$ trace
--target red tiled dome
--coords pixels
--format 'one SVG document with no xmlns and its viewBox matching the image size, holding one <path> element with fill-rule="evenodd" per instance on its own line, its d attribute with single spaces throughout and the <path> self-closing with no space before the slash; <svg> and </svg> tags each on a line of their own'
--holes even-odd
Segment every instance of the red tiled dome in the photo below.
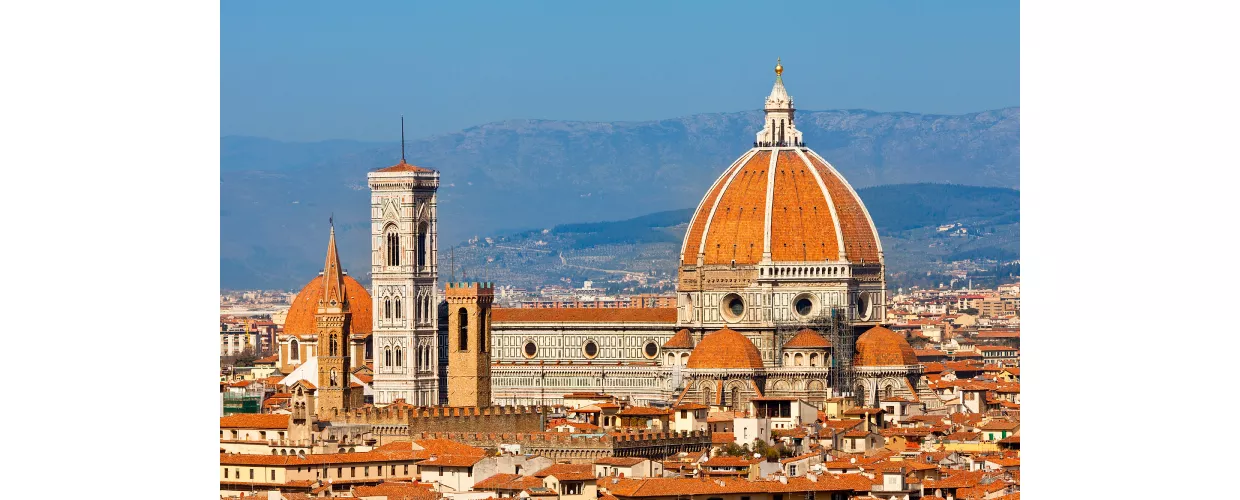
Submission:
<svg viewBox="0 0 1240 500">
<path fill-rule="evenodd" d="M 721 175 L 703 198 L 690 222 L 682 247 L 681 265 L 696 265 L 700 253 L 705 265 L 755 265 L 761 260 L 766 242 L 765 231 L 769 230 L 771 259 L 775 262 L 835 261 L 845 259 L 851 262 L 880 263 L 881 248 L 874 225 L 859 197 L 839 173 L 813 151 L 805 148 L 753 148 Z"/>
<path fill-rule="evenodd" d="M 283 330 L 285 334 L 302 335 L 317 333 L 315 317 L 319 299 L 324 296 L 323 279 L 321 275 L 312 279 L 297 295 L 288 311 Z M 371 297 L 366 289 L 350 275 L 343 275 L 345 291 L 351 314 L 349 333 L 363 334 L 372 332 Z"/>
<path fill-rule="evenodd" d="M 914 365 L 919 363 L 914 350 L 902 335 L 880 326 L 875 326 L 864 333 L 856 340 L 856 354 L 854 360 L 854 366 L 891 366 Z"/>
<path fill-rule="evenodd" d="M 729 328 L 725 328 L 720 330 L 707 334 L 693 350 L 687 361 L 687 368 L 706 369 L 748 369 L 763 368 L 764 364 L 760 353 L 750 340 L 743 335 Z"/>
<path fill-rule="evenodd" d="M 784 344 L 783 348 L 827 348 L 831 347 L 831 343 L 816 331 L 806 328 L 798 332 L 794 337 Z"/>
</svg>

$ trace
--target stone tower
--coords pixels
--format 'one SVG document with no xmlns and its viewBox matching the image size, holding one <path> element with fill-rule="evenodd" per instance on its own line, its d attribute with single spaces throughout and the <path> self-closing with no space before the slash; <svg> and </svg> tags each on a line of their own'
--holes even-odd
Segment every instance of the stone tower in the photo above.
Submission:
<svg viewBox="0 0 1240 500">
<path fill-rule="evenodd" d="M 448 309 L 448 329 L 447 334 L 449 341 L 448 406 L 459 407 L 486 407 L 491 405 L 490 350 L 491 305 L 493 301 L 493 285 L 489 283 L 476 283 L 449 283 L 445 290 Z"/>
<path fill-rule="evenodd" d="M 324 295 L 319 298 L 315 316 L 318 342 L 317 347 L 318 386 L 316 399 L 318 412 L 321 416 L 331 409 L 348 410 L 353 402 L 350 392 L 351 365 L 348 347 L 349 341 L 350 308 L 344 288 L 343 271 L 340 266 L 333 226 L 330 233 L 328 250 L 322 276 Z"/>
<path fill-rule="evenodd" d="M 436 305 L 437 271 L 437 192 L 439 172 L 407 164 L 402 155 L 401 163 L 368 173 L 368 184 L 371 190 L 373 336 L 374 388 L 375 404 L 385 405 L 402 398 L 415 405 L 429 406 L 438 404 L 437 311 Z"/>
</svg>

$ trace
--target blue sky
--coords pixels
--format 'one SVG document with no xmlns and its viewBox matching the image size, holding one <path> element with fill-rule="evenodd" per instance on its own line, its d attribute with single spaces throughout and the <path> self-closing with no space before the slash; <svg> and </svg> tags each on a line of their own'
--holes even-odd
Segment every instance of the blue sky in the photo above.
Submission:
<svg viewBox="0 0 1240 500">
<path fill-rule="evenodd" d="M 343 2 L 224 0 L 221 9 L 221 134 L 257 136 L 296 141 L 347 139 L 392 141 L 399 139 L 399 115 L 405 114 L 409 138 L 445 133 L 488 122 L 523 118 L 602 121 L 663 119 L 691 114 L 758 109 L 771 87 L 775 57 L 783 58 L 786 84 L 801 110 L 852 108 L 954 114 L 1019 105 L 1019 3 L 1012 1 L 911 2 L 907 1 L 805 2 L 677 1 Z"/>
</svg>

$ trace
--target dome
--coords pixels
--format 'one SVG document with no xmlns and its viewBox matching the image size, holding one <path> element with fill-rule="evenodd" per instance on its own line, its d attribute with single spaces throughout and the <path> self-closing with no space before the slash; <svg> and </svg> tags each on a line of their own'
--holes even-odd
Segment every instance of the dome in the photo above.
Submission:
<svg viewBox="0 0 1240 500">
<path fill-rule="evenodd" d="M 320 275 L 309 281 L 296 296 L 287 314 L 283 332 L 286 334 L 299 335 L 315 334 L 317 331 L 315 317 L 319 300 L 324 294 L 324 278 Z M 350 333 L 367 334 L 372 332 L 371 297 L 367 290 L 351 276 L 343 275 L 344 286 L 351 314 L 350 325 Z"/>
<path fill-rule="evenodd" d="M 750 340 L 738 332 L 729 328 L 725 328 L 705 335 L 691 353 L 686 364 L 687 368 L 698 369 L 754 369 L 763 368 L 764 364 L 760 353 Z"/>
<path fill-rule="evenodd" d="M 717 179 L 700 203 L 691 221 L 682 246 L 681 265 L 696 265 L 700 257 L 704 265 L 752 265 L 760 262 L 767 247 L 773 262 L 840 261 L 881 263 L 881 248 L 875 227 L 860 198 L 839 173 L 813 151 L 803 147 L 751 148 Z"/>
<path fill-rule="evenodd" d="M 737 159 L 713 184 L 695 210 L 682 245 L 681 264 L 686 266 L 707 265 L 755 265 L 769 255 L 771 262 L 799 263 L 828 261 L 882 264 L 881 245 L 874 225 L 860 198 L 834 167 L 805 145 L 795 123 L 795 109 L 782 81 L 783 65 L 777 61 L 776 80 L 764 107 L 763 129 L 757 133 L 754 147 Z"/>
<path fill-rule="evenodd" d="M 913 349 L 902 335 L 880 326 L 876 326 L 868 330 L 859 337 L 856 342 L 856 355 L 854 359 L 854 366 L 902 366 L 920 364 Z"/>
<path fill-rule="evenodd" d="M 791 348 L 811 349 L 818 348 L 827 348 L 831 347 L 831 343 L 816 331 L 807 328 L 801 330 L 791 339 L 782 346 L 786 349 Z"/>
</svg>

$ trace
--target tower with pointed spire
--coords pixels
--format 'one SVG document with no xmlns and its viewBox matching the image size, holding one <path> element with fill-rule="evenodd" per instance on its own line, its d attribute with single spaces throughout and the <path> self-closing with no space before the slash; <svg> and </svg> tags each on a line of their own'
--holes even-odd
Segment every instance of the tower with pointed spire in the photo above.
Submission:
<svg viewBox="0 0 1240 500">
<path fill-rule="evenodd" d="M 796 147 L 804 145 L 801 132 L 796 129 L 794 117 L 795 111 L 793 100 L 787 93 L 782 80 L 783 66 L 778 58 L 775 68 L 776 78 L 772 91 L 765 101 L 764 109 L 765 113 L 764 127 L 757 135 L 755 147 Z"/>
<path fill-rule="evenodd" d="M 355 402 L 350 386 L 351 360 L 349 345 L 350 306 L 345 289 L 344 272 L 341 268 L 336 246 L 334 224 L 330 231 L 327 255 L 322 274 L 323 294 L 318 300 L 315 316 L 317 335 L 318 371 L 317 398 L 318 415 L 325 414 L 332 409 L 343 411 L 352 408 Z"/>
<path fill-rule="evenodd" d="M 437 202 L 438 172 L 406 163 L 404 152 L 403 123 L 402 117 L 402 150 L 400 163 L 368 173 L 368 184 L 371 190 L 372 256 L 371 278 L 374 309 L 373 319 L 374 401 L 375 405 L 385 405 L 399 399 L 421 406 L 439 405 L 437 274 Z"/>
</svg>

